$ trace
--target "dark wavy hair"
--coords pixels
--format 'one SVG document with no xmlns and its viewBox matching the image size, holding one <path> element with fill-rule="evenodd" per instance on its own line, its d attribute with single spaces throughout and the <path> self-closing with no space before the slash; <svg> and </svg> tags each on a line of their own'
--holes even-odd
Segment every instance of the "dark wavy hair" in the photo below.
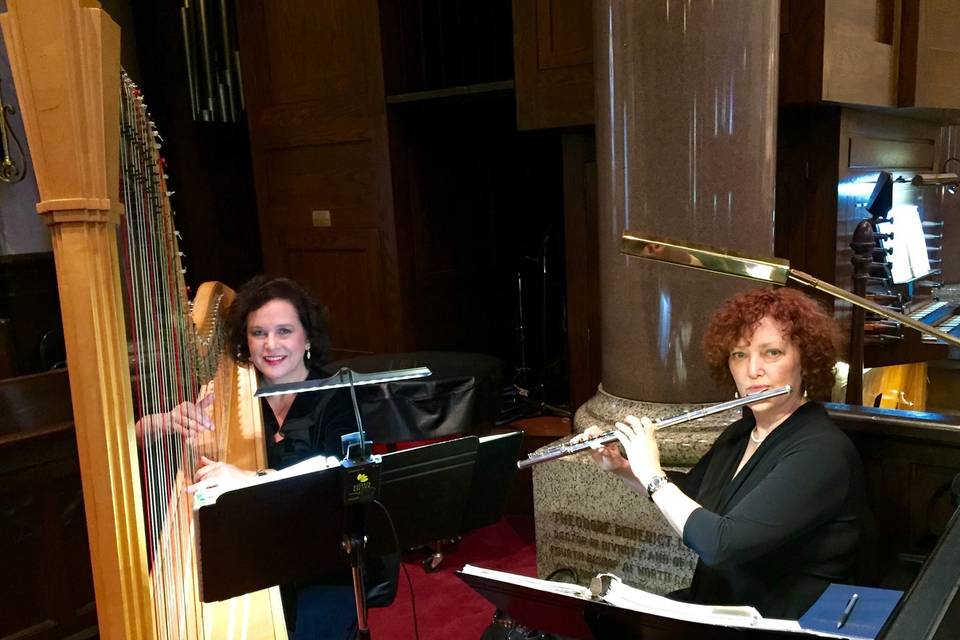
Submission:
<svg viewBox="0 0 960 640">
<path fill-rule="evenodd" d="M 326 363 L 330 342 L 328 332 L 328 313 L 306 289 L 291 279 L 260 275 L 241 286 L 229 310 L 227 321 L 227 340 L 230 353 L 236 361 L 247 365 L 251 360 L 247 341 L 247 320 L 250 314 L 272 300 L 279 299 L 286 300 L 296 309 L 301 323 L 305 330 L 311 350 L 310 366 L 317 367 Z"/>
<path fill-rule="evenodd" d="M 803 388 L 811 397 L 828 398 L 834 383 L 836 361 L 840 347 L 840 334 L 835 322 L 819 303 L 804 294 L 789 288 L 765 288 L 747 291 L 736 295 L 725 301 L 712 315 L 702 341 L 702 348 L 713 377 L 718 383 L 736 387 L 729 369 L 730 352 L 742 338 L 749 338 L 763 318 L 768 316 L 782 325 L 786 335 L 800 350 Z"/>
</svg>

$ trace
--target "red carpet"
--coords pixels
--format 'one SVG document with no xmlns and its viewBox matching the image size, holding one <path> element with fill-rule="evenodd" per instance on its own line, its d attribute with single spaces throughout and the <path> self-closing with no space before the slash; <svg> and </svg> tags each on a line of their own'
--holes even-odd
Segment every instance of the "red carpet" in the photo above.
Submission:
<svg viewBox="0 0 960 640">
<path fill-rule="evenodd" d="M 425 572 L 421 564 L 425 552 L 405 553 L 404 564 L 413 582 L 420 640 L 478 639 L 491 621 L 494 607 L 458 578 L 454 572 L 469 564 L 536 577 L 536 565 L 533 522 L 532 517 L 510 516 L 493 525 L 468 533 L 456 548 L 447 553 L 439 569 L 431 573 Z M 396 600 L 390 607 L 369 610 L 371 635 L 374 640 L 407 640 L 415 638 L 409 586 L 401 569 Z"/>
</svg>

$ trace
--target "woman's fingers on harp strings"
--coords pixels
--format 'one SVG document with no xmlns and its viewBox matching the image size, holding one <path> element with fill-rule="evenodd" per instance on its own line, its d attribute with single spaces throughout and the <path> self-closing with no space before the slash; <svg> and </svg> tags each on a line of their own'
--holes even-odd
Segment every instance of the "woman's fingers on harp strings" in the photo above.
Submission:
<svg viewBox="0 0 960 640">
<path fill-rule="evenodd" d="M 195 404 L 188 401 L 183 402 L 173 409 L 170 414 L 173 429 L 192 440 L 206 431 L 215 431 L 215 425 L 208 412 L 214 402 L 214 396 L 210 394 L 201 399 Z"/>
</svg>

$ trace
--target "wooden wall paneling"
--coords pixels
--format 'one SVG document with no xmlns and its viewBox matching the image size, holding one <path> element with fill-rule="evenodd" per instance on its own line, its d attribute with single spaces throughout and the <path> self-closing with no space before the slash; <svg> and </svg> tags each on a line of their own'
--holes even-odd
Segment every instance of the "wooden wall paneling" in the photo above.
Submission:
<svg viewBox="0 0 960 640">
<path fill-rule="evenodd" d="M 0 637 L 45 640 L 70 637 L 93 637 L 97 631 L 91 566 L 67 371 L 60 370 L 0 381 L 0 574 L 9 578 L 0 582 Z"/>
<path fill-rule="evenodd" d="M 950 501 L 950 483 L 960 471 L 960 440 L 958 436 L 956 416 L 939 414 L 885 410 L 829 403 L 826 408 L 834 421 L 850 436 L 857 448 L 863 463 L 868 498 L 883 544 L 889 551 L 924 555 L 930 552 L 954 511 Z"/>
<path fill-rule="evenodd" d="M 892 11 L 894 2 L 885 0 L 826 0 L 824 35 L 823 99 L 834 102 L 880 106 L 896 106 L 898 65 L 895 50 L 894 35 L 899 27 L 899 13 Z"/>
<path fill-rule="evenodd" d="M 281 236 L 281 250 L 284 260 L 282 271 L 308 287 L 328 309 L 330 314 L 331 360 L 354 355 L 391 351 L 391 337 L 381 326 L 388 312 L 384 307 L 385 294 L 382 273 L 382 250 L 377 229 L 362 228 L 346 229 L 331 228 L 305 231 L 291 230 Z"/>
<path fill-rule="evenodd" d="M 898 105 L 906 107 L 942 108 L 955 109 L 960 108 L 960 84 L 956 81 L 960 73 L 960 0 L 900 0 L 902 7 L 901 43 L 899 60 Z"/>
<path fill-rule="evenodd" d="M 418 350 L 469 350 L 504 356 L 516 338 L 506 326 L 514 321 L 516 301 L 516 272 L 520 267 L 533 269 L 533 263 L 522 256 L 535 254 L 548 217 L 559 215 L 559 174 L 551 166 L 558 147 L 545 140 L 546 134 L 521 135 L 516 132 L 513 95 L 507 91 L 462 97 L 390 105 L 391 154 L 398 239 L 402 237 L 401 278 L 405 288 L 412 347 Z"/>
<path fill-rule="evenodd" d="M 581 0 L 513 0 L 514 36 L 514 64 L 517 99 L 517 124 L 520 129 L 546 128 L 594 124 L 593 51 L 593 27 L 592 4 Z"/>
<path fill-rule="evenodd" d="M 425 88 L 424 71 L 422 63 L 422 28 L 420 18 L 420 2 L 401 2 L 394 0 L 382 0 L 379 4 L 379 9 L 385 91 L 386 95 L 401 94 Z"/>
<path fill-rule="evenodd" d="M 380 0 L 380 15 L 386 95 L 411 93 L 512 79 L 513 73 L 512 37 L 510 0 L 465 1 L 453 2 L 449 0 Z"/>
<path fill-rule="evenodd" d="M 780 104 L 788 104 L 819 101 L 822 97 L 823 77 L 823 55 L 825 4 L 822 0 L 782 0 L 780 9 L 781 21 L 779 60 L 779 81 L 778 86 L 779 100 Z"/>
<path fill-rule="evenodd" d="M 778 132 L 775 234 L 775 254 L 790 261 L 795 268 L 831 282 L 835 276 L 835 251 L 836 235 L 838 155 L 837 148 L 840 124 L 840 108 L 828 105 L 781 107 L 778 122 Z"/>
<path fill-rule="evenodd" d="M 781 7 L 780 100 L 781 104 L 825 101 L 841 103 L 891 107 L 897 105 L 899 0 L 785 0 Z"/>
<path fill-rule="evenodd" d="M 0 257 L 0 318 L 6 318 L 13 360 L 10 376 L 37 373 L 50 369 L 53 365 L 64 360 L 63 334 L 53 253 L 39 253 Z"/>
<path fill-rule="evenodd" d="M 376 291 L 381 297 L 371 316 L 350 326 L 332 327 L 333 348 L 348 352 L 399 350 L 403 333 L 384 97 L 377 0 L 314 2 L 307 0 L 251 0 L 238 4 L 238 24 L 264 262 L 267 271 L 299 277 L 318 294 L 341 285 L 327 282 L 350 272 L 349 281 L 357 291 Z M 352 229 L 361 240 L 354 249 L 330 252 L 329 237 L 343 243 Z M 363 255 L 363 268 L 352 272 L 347 266 L 357 266 L 356 255 Z M 322 243 L 313 250 L 304 243 L 310 239 Z M 332 304 L 337 307 L 340 293 L 333 293 Z M 318 259 L 317 265 L 308 265 L 308 256 Z M 331 259 L 334 255 L 344 259 L 343 264 Z"/>
<path fill-rule="evenodd" d="M 597 220 L 597 189 L 595 135 L 586 131 L 570 131 L 563 134 L 564 213 L 567 288 L 568 346 L 570 377 L 570 408 L 578 407 L 595 395 L 600 381 L 601 368 Z"/>
</svg>

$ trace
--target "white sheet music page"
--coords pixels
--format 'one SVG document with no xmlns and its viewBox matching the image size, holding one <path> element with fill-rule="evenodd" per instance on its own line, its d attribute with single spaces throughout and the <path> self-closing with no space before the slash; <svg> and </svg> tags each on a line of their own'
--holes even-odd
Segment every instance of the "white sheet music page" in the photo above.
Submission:
<svg viewBox="0 0 960 640">
<path fill-rule="evenodd" d="M 488 578 L 515 585 L 522 586 L 546 592 L 576 597 L 591 600 L 592 596 L 590 589 L 576 584 L 550 581 L 504 572 L 482 568 L 471 565 L 465 565 L 461 571 L 465 574 Z"/>
<path fill-rule="evenodd" d="M 336 457 L 319 455 L 266 475 L 239 479 L 218 478 L 201 484 L 194 493 L 193 509 L 216 503 L 218 497 L 227 492 L 255 485 L 268 483 L 283 479 L 324 470 L 339 466 L 340 462 Z"/>
<path fill-rule="evenodd" d="M 617 577 L 610 574 L 600 574 L 597 579 L 610 578 L 603 581 L 606 587 L 602 597 L 605 602 L 618 607 L 675 619 L 722 626 L 743 627 L 782 631 L 801 632 L 798 621 L 771 619 L 763 618 L 755 608 L 750 606 L 727 606 L 705 605 L 681 602 L 635 588 L 625 584 Z"/>
<path fill-rule="evenodd" d="M 599 574 L 592 582 L 591 589 L 576 584 L 550 581 L 467 565 L 461 570 L 465 574 L 488 578 L 506 583 L 546 592 L 589 600 L 600 600 L 616 607 L 685 621 L 729 627 L 743 627 L 806 634 L 797 621 L 763 618 L 755 608 L 748 606 L 716 606 L 685 603 L 654 594 L 626 585 L 617 577 L 610 574 Z"/>
</svg>

